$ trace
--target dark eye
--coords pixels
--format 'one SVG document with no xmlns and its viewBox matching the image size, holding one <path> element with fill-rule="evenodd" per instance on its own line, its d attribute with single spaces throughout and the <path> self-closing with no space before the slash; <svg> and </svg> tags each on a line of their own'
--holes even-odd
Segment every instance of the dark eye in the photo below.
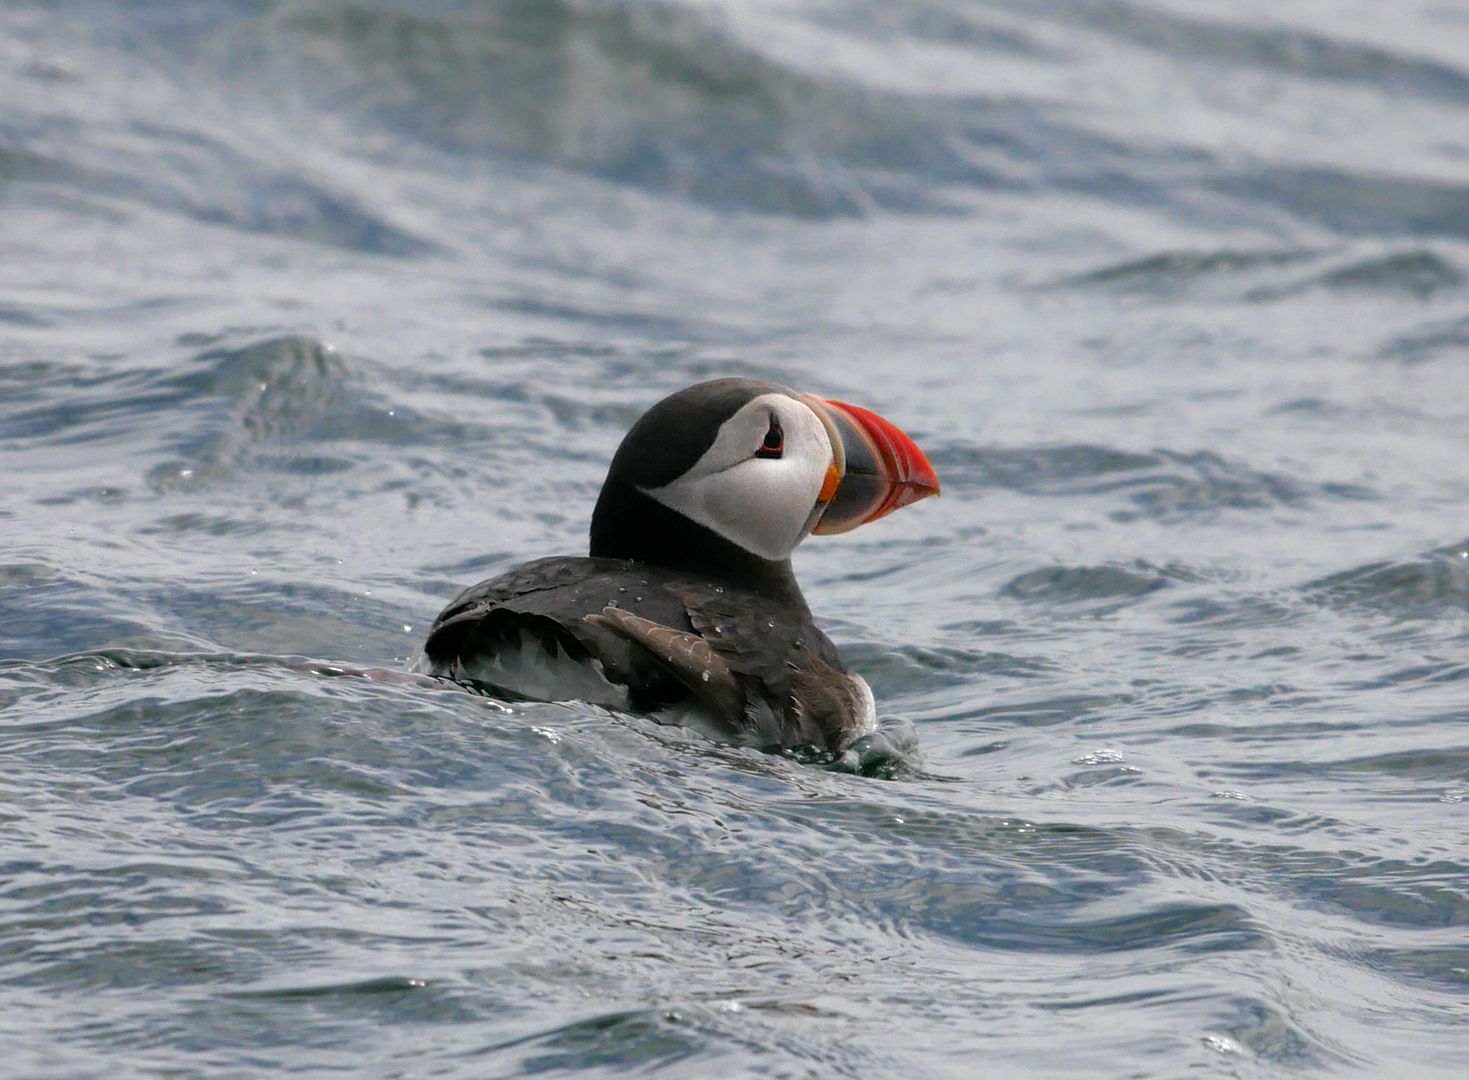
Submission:
<svg viewBox="0 0 1469 1080">
<path fill-rule="evenodd" d="M 778 420 L 773 415 L 770 420 L 768 429 L 761 446 L 754 455 L 758 458 L 780 458 L 783 450 L 783 430 Z"/>
</svg>

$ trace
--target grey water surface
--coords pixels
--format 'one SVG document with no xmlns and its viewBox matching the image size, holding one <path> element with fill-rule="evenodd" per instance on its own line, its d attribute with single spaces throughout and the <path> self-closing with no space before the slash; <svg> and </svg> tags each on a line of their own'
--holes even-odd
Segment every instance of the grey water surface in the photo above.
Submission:
<svg viewBox="0 0 1469 1080">
<path fill-rule="evenodd" d="M 0 7 L 0 1076 L 21 1078 L 246 1077 L 1463 1077 L 1469 1046 L 1469 5 L 1461 0 L 89 0 L 11 0 Z M 811 539 L 796 559 L 811 605 L 890 715 L 916 726 L 920 753 L 890 777 L 851 775 L 577 705 L 505 704 L 455 688 L 360 674 L 399 671 L 452 593 L 521 559 L 579 550 L 609 455 L 640 410 L 683 384 L 728 373 L 761 376 L 882 411 L 931 453 L 944 493 L 847 536 Z"/>
</svg>

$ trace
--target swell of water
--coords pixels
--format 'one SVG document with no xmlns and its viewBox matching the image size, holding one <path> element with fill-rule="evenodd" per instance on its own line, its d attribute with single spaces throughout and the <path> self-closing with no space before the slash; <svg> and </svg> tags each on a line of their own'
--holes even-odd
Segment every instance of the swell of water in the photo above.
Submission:
<svg viewBox="0 0 1469 1080">
<path fill-rule="evenodd" d="M 1466 684 L 1469 282 L 1469 13 L 1451 4 L 887 0 L 883 3 L 362 0 L 19 3 L 0 11 L 0 903 L 0 1031 L 11 1076 L 353 1074 L 763 1076 L 1459 1075 L 1469 979 Z M 945 494 L 847 536 L 812 540 L 796 560 L 811 603 L 889 716 L 913 722 L 920 756 L 891 780 L 849 775 L 579 706 L 498 703 L 453 689 L 359 673 L 399 668 L 454 590 L 525 558 L 579 549 L 609 454 L 643 407 L 686 383 L 727 373 L 769 378 L 880 409 L 929 450 Z"/>
</svg>

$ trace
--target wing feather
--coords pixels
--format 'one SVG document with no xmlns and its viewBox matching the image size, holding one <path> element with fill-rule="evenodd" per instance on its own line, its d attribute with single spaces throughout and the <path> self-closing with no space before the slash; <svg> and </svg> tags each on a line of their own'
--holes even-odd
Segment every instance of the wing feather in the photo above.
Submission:
<svg viewBox="0 0 1469 1080">
<path fill-rule="evenodd" d="M 609 606 L 598 613 L 584 615 L 584 621 L 608 629 L 643 648 L 696 698 L 723 720 L 737 724 L 745 715 L 746 693 L 729 665 L 700 634 L 676 629 L 632 614 L 623 609 Z"/>
</svg>

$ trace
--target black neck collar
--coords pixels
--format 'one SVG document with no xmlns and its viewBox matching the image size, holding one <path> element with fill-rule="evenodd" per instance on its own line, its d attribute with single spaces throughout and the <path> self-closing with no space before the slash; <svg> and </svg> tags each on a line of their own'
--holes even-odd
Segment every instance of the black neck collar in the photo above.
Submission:
<svg viewBox="0 0 1469 1080">
<path fill-rule="evenodd" d="M 749 590 L 771 600 L 809 612 L 788 559 L 778 562 L 762 559 L 660 503 L 624 481 L 608 477 L 591 517 L 590 556 L 627 559 L 714 578 Z"/>
</svg>

